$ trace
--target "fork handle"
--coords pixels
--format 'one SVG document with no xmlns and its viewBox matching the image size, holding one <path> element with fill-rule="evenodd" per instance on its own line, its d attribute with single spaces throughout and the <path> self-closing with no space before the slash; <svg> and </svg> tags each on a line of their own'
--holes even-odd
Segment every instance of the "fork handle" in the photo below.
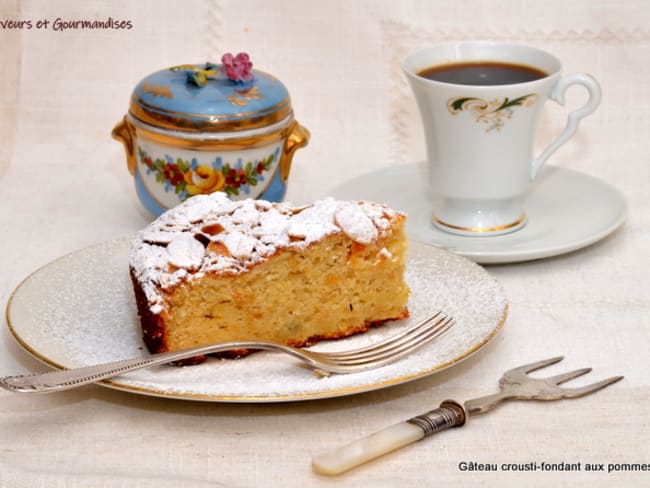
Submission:
<svg viewBox="0 0 650 488">
<path fill-rule="evenodd" d="M 273 343 L 250 342 L 242 341 L 208 345 L 178 351 L 159 353 L 144 357 L 123 360 L 92 366 L 42 373 L 4 377 L 0 379 L 0 387 L 14 392 L 29 393 L 49 393 L 73 388 L 111 378 L 127 372 L 152 366 L 169 363 L 198 356 L 238 349 L 263 349 L 275 351 L 282 350 L 291 353 L 290 349 Z"/>
<path fill-rule="evenodd" d="M 452 427 L 462 426 L 466 421 L 467 413 L 463 405 L 453 400 L 445 400 L 435 409 L 389 427 L 363 438 L 324 454 L 312 458 L 312 468 L 318 473 L 328 475 L 337 475 L 373 459 L 417 441 L 425 437 Z"/>
</svg>

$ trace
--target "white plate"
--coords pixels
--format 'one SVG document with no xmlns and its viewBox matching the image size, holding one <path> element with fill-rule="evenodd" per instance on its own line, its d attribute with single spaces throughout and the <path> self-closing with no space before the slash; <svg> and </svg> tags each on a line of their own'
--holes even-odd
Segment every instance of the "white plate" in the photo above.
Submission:
<svg viewBox="0 0 650 488">
<path fill-rule="evenodd" d="M 591 176 L 570 170 L 552 166 L 546 167 L 525 201 L 524 208 L 529 221 L 521 230 L 508 234 L 496 236 L 463 236 L 446 233 L 431 225 L 431 209 L 428 203 L 424 183 L 426 179 L 424 163 L 419 163 L 382 169 L 347 181 L 332 192 L 332 196 L 343 199 L 364 199 L 384 202 L 408 214 L 407 229 L 410 235 L 417 240 L 446 248 L 482 264 L 517 262 L 544 258 L 566 253 L 585 247 L 602 239 L 617 229 L 625 220 L 627 209 L 625 198 L 617 189 Z"/>
<path fill-rule="evenodd" d="M 439 307 L 453 315 L 458 323 L 439 339 L 399 362 L 368 372 L 319 378 L 309 369 L 288 356 L 259 352 L 238 360 L 211 359 L 203 364 L 185 367 L 163 366 L 128 373 L 99 384 L 136 393 L 185 399 L 227 402 L 271 402 L 323 398 L 363 392 L 401 383 L 439 371 L 464 359 L 487 343 L 500 329 L 507 315 L 507 302 L 497 281 L 479 266 L 461 257 L 425 244 L 411 243 L 407 274 L 407 280 L 412 289 L 409 305 L 411 318 L 391 323 L 343 340 L 319 343 L 314 349 L 329 350 L 359 347 L 394 333 Z M 129 239 L 121 239 L 86 248 L 63 257 L 36 271 L 18 286 L 7 305 L 7 319 L 11 333 L 26 350 L 42 361 L 57 368 L 72 368 L 145 355 L 128 270 Z"/>
</svg>

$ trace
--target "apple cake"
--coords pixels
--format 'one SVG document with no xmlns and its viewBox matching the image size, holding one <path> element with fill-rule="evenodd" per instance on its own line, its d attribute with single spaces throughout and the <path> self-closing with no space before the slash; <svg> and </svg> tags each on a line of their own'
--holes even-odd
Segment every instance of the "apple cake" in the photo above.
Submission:
<svg viewBox="0 0 650 488">
<path fill-rule="evenodd" d="M 272 341 L 294 346 L 305 346 L 324 339 L 337 339 L 365 331 L 388 320 L 406 318 L 409 289 L 404 279 L 407 241 L 404 230 L 406 215 L 380 203 L 343 201 L 327 198 L 302 207 L 251 199 L 232 201 L 223 192 L 193 197 L 162 215 L 137 234 L 130 255 L 130 272 L 145 343 L 151 352 L 172 351 L 219 342 L 251 340 Z M 237 351 L 233 355 L 242 355 L 249 351 Z"/>
</svg>

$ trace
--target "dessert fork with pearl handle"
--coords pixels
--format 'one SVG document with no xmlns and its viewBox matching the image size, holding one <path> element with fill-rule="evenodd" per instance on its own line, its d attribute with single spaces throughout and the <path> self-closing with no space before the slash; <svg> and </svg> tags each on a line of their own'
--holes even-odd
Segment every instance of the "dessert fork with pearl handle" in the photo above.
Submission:
<svg viewBox="0 0 650 488">
<path fill-rule="evenodd" d="M 561 361 L 564 357 L 561 356 L 521 366 L 505 372 L 499 381 L 500 391 L 495 394 L 474 399 L 462 403 L 452 400 L 446 400 L 436 409 L 394 425 L 362 439 L 312 459 L 312 467 L 318 474 L 335 475 L 428 436 L 449 428 L 463 426 L 470 415 L 487 412 L 503 401 L 512 399 L 523 400 L 557 400 L 565 398 L 575 398 L 590 394 L 623 379 L 623 376 L 617 376 L 577 388 L 560 387 L 562 383 L 590 372 L 592 368 L 585 368 L 542 379 L 532 378 L 527 374 Z"/>
</svg>

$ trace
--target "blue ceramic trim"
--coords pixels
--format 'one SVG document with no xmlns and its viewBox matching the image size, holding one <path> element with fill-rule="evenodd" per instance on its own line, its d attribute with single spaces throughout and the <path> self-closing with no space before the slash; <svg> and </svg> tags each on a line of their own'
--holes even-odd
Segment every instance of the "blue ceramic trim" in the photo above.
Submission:
<svg viewBox="0 0 650 488">
<path fill-rule="evenodd" d="M 259 198 L 263 198 L 265 200 L 273 202 L 278 202 L 282 201 L 285 195 L 287 187 L 285 182 L 282 181 L 281 176 L 281 172 L 278 168 L 271 182 L 263 194 L 261 194 Z"/>
<path fill-rule="evenodd" d="M 250 82 L 246 83 L 230 81 L 221 71 L 213 78 L 209 78 L 204 86 L 198 86 L 188 78 L 189 69 L 164 69 L 151 74 L 138 83 L 133 93 L 133 102 L 149 111 L 180 114 L 182 118 L 203 120 L 207 117 L 213 117 L 218 114 L 219 120 L 228 121 L 240 119 L 245 116 L 258 115 L 275 112 L 279 106 L 289 104 L 289 94 L 285 86 L 277 79 L 259 70 L 253 70 L 255 78 Z M 196 68 L 204 68 L 204 64 L 195 64 Z"/>
<path fill-rule="evenodd" d="M 136 169 L 135 176 L 135 180 L 136 192 L 138 196 L 140 201 L 147 211 L 149 211 L 153 216 L 157 217 L 163 213 L 166 209 L 159 205 L 151 196 L 145 186 L 139 171 L 140 170 Z"/>
</svg>

